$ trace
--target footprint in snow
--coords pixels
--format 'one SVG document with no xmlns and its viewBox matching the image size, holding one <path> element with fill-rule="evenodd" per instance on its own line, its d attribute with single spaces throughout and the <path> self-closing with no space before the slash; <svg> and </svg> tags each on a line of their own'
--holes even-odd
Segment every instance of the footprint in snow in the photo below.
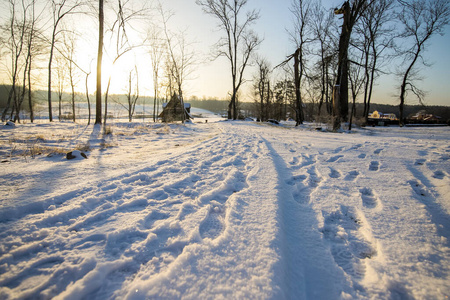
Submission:
<svg viewBox="0 0 450 300">
<path fill-rule="evenodd" d="M 442 179 L 440 180 L 445 179 L 443 178 L 447 175 L 442 171 L 438 170 L 439 171 L 435 171 L 432 177 L 436 178 L 437 179 Z"/>
<path fill-rule="evenodd" d="M 365 207 L 370 208 L 375 208 L 379 206 L 380 205 L 380 201 L 376 194 L 375 193 L 371 188 L 366 187 L 360 190 L 362 202 Z"/>
<path fill-rule="evenodd" d="M 153 210 L 152 212 L 145 217 L 144 218 L 144 219 L 140 221 L 141 226 L 145 229 L 149 229 L 153 227 L 153 224 L 157 221 L 166 219 L 170 217 L 170 215 L 166 213 L 161 212 L 157 210 Z"/>
<path fill-rule="evenodd" d="M 358 155 L 358 158 L 362 159 L 366 158 L 366 154 L 364 153 L 362 153 Z"/>
<path fill-rule="evenodd" d="M 424 156 L 428 155 L 428 151 L 426 150 L 419 150 L 418 153 L 420 156 Z"/>
<path fill-rule="evenodd" d="M 102 234 L 96 233 L 97 234 L 92 234 L 87 236 L 87 237 L 80 240 L 73 239 L 75 240 L 71 241 L 73 242 L 70 246 L 71 248 L 78 249 L 86 249 L 96 245 L 96 244 L 100 244 L 107 240 L 107 238 L 106 234 Z"/>
<path fill-rule="evenodd" d="M 136 174 L 123 179 L 120 181 L 124 184 L 143 185 L 147 185 L 151 183 L 151 181 L 152 181 L 148 175 L 144 174 Z"/>
<path fill-rule="evenodd" d="M 292 176 L 290 179 L 286 180 L 286 184 L 293 186 L 298 183 L 301 182 L 302 182 L 308 177 L 304 175 L 294 175 L 296 176 Z"/>
<path fill-rule="evenodd" d="M 337 170 L 333 168 L 330 168 L 330 175 L 329 173 L 330 178 L 339 178 L 341 177 L 341 173 Z"/>
<path fill-rule="evenodd" d="M 308 169 L 308 170 L 309 178 L 307 183 L 310 188 L 316 188 L 322 180 L 322 178 L 314 166 L 313 166 Z"/>
<path fill-rule="evenodd" d="M 337 156 L 333 156 L 329 158 L 326 162 L 335 162 L 339 160 L 339 159 L 343 157 L 343 155 L 335 155 Z"/>
<path fill-rule="evenodd" d="M 424 165 L 426 161 L 426 159 L 418 159 L 415 161 L 415 165 Z"/>
<path fill-rule="evenodd" d="M 203 239 L 206 238 L 213 240 L 220 236 L 223 231 L 224 231 L 225 227 L 224 221 L 225 213 L 222 208 L 216 206 L 211 208 L 211 210 L 205 220 L 201 223 L 200 228 L 200 234 Z"/>
<path fill-rule="evenodd" d="M 299 160 L 298 161 L 298 157 L 293 157 L 292 161 L 290 163 L 291 165 L 295 165 L 298 164 Z"/>
<path fill-rule="evenodd" d="M 362 280 L 365 276 L 366 268 L 363 260 L 374 258 L 377 254 L 376 250 L 360 231 L 364 224 L 362 220 L 358 217 L 354 208 L 342 206 L 339 209 L 329 214 L 325 217 L 324 226 L 321 230 L 325 239 L 330 243 L 331 252 L 336 263 L 343 271 L 356 280 Z"/>
<path fill-rule="evenodd" d="M 346 175 L 345 180 L 348 181 L 352 181 L 357 180 L 355 179 L 359 176 L 359 172 L 356 170 L 352 170 L 354 171 L 351 171 Z"/>
<path fill-rule="evenodd" d="M 369 170 L 372 171 L 378 171 L 379 169 L 379 162 L 377 161 L 372 161 L 369 166 Z"/>
<path fill-rule="evenodd" d="M 342 146 L 337 148 L 332 152 L 337 153 L 341 152 L 344 148 L 344 146 Z"/>
<path fill-rule="evenodd" d="M 381 151 L 385 150 L 382 148 L 379 149 L 376 149 L 374 152 L 374 154 L 378 154 L 377 155 L 381 153 Z"/>
</svg>

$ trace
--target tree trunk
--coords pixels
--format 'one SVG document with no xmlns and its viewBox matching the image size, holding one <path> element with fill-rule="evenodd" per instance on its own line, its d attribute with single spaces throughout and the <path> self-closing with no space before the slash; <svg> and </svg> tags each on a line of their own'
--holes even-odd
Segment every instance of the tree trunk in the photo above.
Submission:
<svg viewBox="0 0 450 300">
<path fill-rule="evenodd" d="M 56 26 L 54 26 L 52 35 L 52 39 L 50 47 L 50 54 L 48 66 L 48 103 L 49 117 L 49 121 L 52 122 L 53 121 L 52 110 L 52 88 L 51 84 L 52 80 L 52 65 L 53 55 L 55 43 L 56 30 Z"/>
<path fill-rule="evenodd" d="M 344 10 L 343 15 L 343 24 L 339 42 L 339 52 L 338 69 L 335 88 L 333 95 L 333 102 L 339 101 L 339 103 L 333 103 L 333 114 L 335 119 L 333 123 L 333 131 L 339 130 L 341 121 L 346 120 L 348 113 L 348 49 L 350 41 L 350 37 L 352 29 L 350 5 L 346 2 L 343 7 Z M 336 88 L 340 89 L 338 93 L 336 93 Z"/>
<path fill-rule="evenodd" d="M 404 108 L 406 89 L 406 75 L 401 86 L 400 98 L 399 111 L 399 124 L 402 128 L 404 125 Z"/>
<path fill-rule="evenodd" d="M 153 122 L 156 122 L 156 112 L 157 96 L 157 92 L 155 88 L 154 98 L 153 113 Z"/>
<path fill-rule="evenodd" d="M 228 120 L 231 120 L 232 118 L 232 111 L 233 95 L 232 97 L 229 104 L 228 103 L 228 107 L 227 116 Z"/>
<path fill-rule="evenodd" d="M 107 88 L 105 93 L 104 102 L 105 106 L 104 117 L 104 123 L 105 125 L 107 121 L 107 117 L 108 111 L 107 113 L 108 107 L 108 99 L 109 91 L 111 80 L 111 74 L 108 80 Z"/>
<path fill-rule="evenodd" d="M 301 78 L 301 74 L 299 70 L 300 61 L 299 58 L 300 49 L 297 49 L 295 53 L 294 54 L 294 79 L 295 89 L 296 103 L 295 107 L 296 113 L 296 126 L 297 126 L 303 123 L 302 116 L 302 104 L 300 86 Z"/>
<path fill-rule="evenodd" d="M 99 0 L 99 42 L 98 46 L 97 67 L 97 81 L 96 85 L 97 89 L 96 94 L 96 117 L 95 124 L 101 124 L 102 122 L 101 118 L 102 110 L 101 106 L 102 88 L 101 78 L 102 78 L 101 74 L 102 68 L 103 41 L 104 12 L 103 11 L 103 0 Z"/>
<path fill-rule="evenodd" d="M 333 131 L 336 131 L 340 129 L 341 123 L 341 110 L 340 106 L 341 102 L 340 97 L 340 89 L 339 85 L 336 85 L 333 89 L 333 100 L 332 98 L 333 106 Z"/>
<path fill-rule="evenodd" d="M 90 100 L 88 86 L 88 80 L 89 74 L 90 73 L 86 74 L 85 84 L 86 88 L 86 97 L 88 105 L 88 125 L 90 125 L 91 117 L 91 111 Z"/>
<path fill-rule="evenodd" d="M 75 103 L 75 96 L 74 85 L 72 85 L 72 114 L 73 122 L 76 122 L 76 118 Z"/>
</svg>

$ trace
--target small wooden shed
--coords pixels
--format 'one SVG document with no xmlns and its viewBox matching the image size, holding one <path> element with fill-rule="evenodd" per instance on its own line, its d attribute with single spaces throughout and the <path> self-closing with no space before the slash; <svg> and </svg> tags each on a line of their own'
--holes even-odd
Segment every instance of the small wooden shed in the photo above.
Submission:
<svg viewBox="0 0 450 300">
<path fill-rule="evenodd" d="M 159 116 L 162 120 L 162 122 L 171 122 L 187 120 L 193 118 L 190 114 L 191 105 L 188 103 L 184 103 L 180 97 L 175 93 L 174 94 L 169 102 L 163 104 L 163 111 Z"/>
</svg>

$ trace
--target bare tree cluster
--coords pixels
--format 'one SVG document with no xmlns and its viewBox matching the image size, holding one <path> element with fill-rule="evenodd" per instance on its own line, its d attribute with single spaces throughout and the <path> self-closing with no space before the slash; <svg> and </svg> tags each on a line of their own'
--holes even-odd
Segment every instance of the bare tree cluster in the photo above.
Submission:
<svg viewBox="0 0 450 300">
<path fill-rule="evenodd" d="M 260 120 L 294 118 L 298 126 L 305 120 L 329 121 L 335 131 L 340 129 L 342 122 L 349 121 L 351 127 L 355 117 L 367 120 L 377 79 L 383 74 L 392 73 L 392 65 L 397 65 L 395 72 L 399 81 L 398 97 L 401 123 L 405 119 L 403 107 L 409 96 L 415 96 L 422 104 L 426 93 L 419 86 L 421 67 L 430 66 L 424 54 L 434 35 L 442 34 L 449 21 L 450 9 L 448 0 L 347 0 L 336 8 L 323 7 L 321 1 L 303 0 L 292 0 L 290 8 L 293 20 L 289 35 L 293 51 L 275 68 L 257 52 L 262 40 L 253 28 L 260 17 L 260 11 L 250 7 L 249 0 L 196 0 L 196 4 L 216 20 L 221 37 L 214 45 L 214 59 L 224 58 L 228 61 L 231 81 L 228 110 L 228 119 L 240 118 L 238 98 L 246 81 L 246 73 L 250 67 L 254 66 L 253 95 L 258 104 L 257 115 Z M 34 121 L 34 108 L 33 85 L 46 85 L 49 121 L 53 120 L 53 97 L 57 94 L 59 119 L 63 117 L 63 101 L 70 102 L 70 119 L 76 122 L 77 89 L 83 84 L 88 103 L 90 123 L 91 111 L 88 84 L 92 63 L 97 56 L 95 124 L 106 123 L 108 112 L 108 97 L 114 73 L 105 74 L 105 57 L 111 60 L 113 66 L 125 56 L 131 57 L 135 50 L 145 48 L 148 54 L 146 58 L 151 64 L 152 89 L 154 94 L 153 121 L 157 120 L 159 104 L 176 94 L 182 105 L 185 97 L 187 80 L 191 79 L 196 63 L 194 49 L 185 30 L 174 30 L 174 14 L 159 3 L 150 8 L 144 2 L 129 0 L 100 1 L 94 5 L 90 2 L 81 0 L 7 0 L 8 16 L 3 16 L 0 26 L 1 58 L 6 64 L 10 87 L 8 97 L 1 111 L 2 120 L 10 119 L 20 121 L 25 102 L 30 115 L 30 121 Z M 87 18 L 98 24 L 97 51 L 92 50 L 89 65 L 78 57 L 80 34 L 73 23 L 76 18 Z M 139 98 L 139 73 L 135 64 L 129 66 L 127 87 L 129 120 L 132 120 L 136 102 Z M 357 113 L 355 103 L 361 99 L 364 105 L 363 111 Z M 102 76 L 108 79 L 105 91 L 102 86 Z M 70 99 L 62 100 L 66 93 L 70 93 Z M 283 71 L 282 80 L 274 80 Z"/>
<path fill-rule="evenodd" d="M 115 53 L 106 52 L 109 56 L 115 55 L 114 61 L 118 60 L 123 54 L 139 46 L 143 45 L 145 41 L 140 41 L 139 45 L 130 43 L 128 37 L 128 28 L 131 22 L 144 14 L 145 8 L 137 8 L 131 0 L 117 0 L 109 3 L 107 9 L 116 15 L 116 19 L 112 21 L 105 21 L 103 1 L 99 1 L 98 8 L 91 7 L 88 2 L 80 0 L 8 0 L 9 14 L 1 26 L 2 45 L 7 46 L 2 51 L 2 57 L 7 56 L 7 68 L 11 86 L 6 106 L 2 108 L 2 121 L 8 118 L 20 122 L 20 112 L 23 108 L 24 99 L 28 98 L 28 109 L 30 113 L 30 121 L 34 120 L 34 105 L 36 101 L 32 96 L 32 85 L 35 80 L 39 86 L 43 86 L 42 77 L 47 76 L 47 102 L 49 121 L 53 121 L 53 101 L 52 96 L 57 95 L 59 120 L 63 119 L 63 94 L 70 93 L 70 119 L 75 122 L 76 118 L 75 104 L 76 100 L 76 90 L 83 81 L 85 87 L 89 113 L 88 123 L 90 122 L 91 112 L 88 84 L 88 78 L 91 73 L 91 65 L 82 66 L 79 61 L 77 41 L 80 33 L 74 23 L 75 19 L 97 18 L 99 23 L 97 66 L 97 80 L 96 123 L 101 123 L 102 109 L 102 97 L 105 96 L 105 108 L 107 108 L 107 95 L 102 94 L 101 80 L 104 45 L 103 36 L 110 38 L 109 42 L 115 44 Z M 83 75 L 85 80 L 80 80 Z"/>
<path fill-rule="evenodd" d="M 9 57 L 8 73 L 11 86 L 6 105 L 3 110 L 1 118 L 3 122 L 7 117 L 16 121 L 20 121 L 20 112 L 25 99 L 28 98 L 28 105 L 30 112 L 30 120 L 34 119 L 32 96 L 32 86 L 33 80 L 32 75 L 33 65 L 36 58 L 42 55 L 42 46 L 43 42 L 42 29 L 39 27 L 38 20 L 43 12 L 37 12 L 35 0 L 23 0 L 19 1 L 13 0 L 9 0 L 8 4 L 10 12 L 9 19 L 1 26 L 4 48 L 1 54 Z"/>
<path fill-rule="evenodd" d="M 271 80 L 270 78 L 271 68 L 269 64 L 266 59 L 262 58 L 257 58 L 256 60 L 257 72 L 254 77 L 253 83 L 253 88 L 255 96 L 255 101 L 260 105 L 257 105 L 258 109 L 258 119 L 262 122 L 269 120 L 271 118 L 273 97 L 273 91 L 271 87 Z"/>
<path fill-rule="evenodd" d="M 249 0 L 197 0 L 196 3 L 202 7 L 204 12 L 214 17 L 218 20 L 218 27 L 223 34 L 222 38 L 216 44 L 216 57 L 226 57 L 230 65 L 232 84 L 231 98 L 228 108 L 228 119 L 232 119 L 236 120 L 239 116 L 237 106 L 237 100 L 240 88 L 245 81 L 244 77 L 244 73 L 249 64 L 251 56 L 260 44 L 261 40 L 250 27 L 259 19 L 259 12 L 256 10 L 245 10 Z"/>
<path fill-rule="evenodd" d="M 254 106 L 252 115 L 257 117 L 257 120 L 263 122 L 270 120 L 274 120 L 278 121 L 285 120 L 289 118 L 296 118 L 298 110 L 297 109 L 298 105 L 296 95 L 297 90 L 295 86 L 295 82 L 291 79 L 287 79 L 291 77 L 290 70 L 284 68 L 282 74 L 277 74 L 276 69 L 272 68 L 267 59 L 259 56 L 255 57 L 255 72 L 253 78 L 252 90 L 254 101 Z M 278 79 L 283 75 L 284 75 L 284 79 Z"/>
<path fill-rule="evenodd" d="M 412 1 L 392 0 L 351 0 L 343 2 L 342 6 L 332 10 L 324 8 L 319 1 L 293 0 L 291 10 L 294 17 L 293 29 L 289 32 L 296 51 L 281 64 L 292 63 L 294 74 L 293 78 L 296 89 L 296 120 L 299 125 L 304 119 L 305 99 L 314 105 L 308 107 L 318 106 L 313 116 L 320 118 L 324 102 L 326 111 L 332 120 L 333 130 L 339 130 L 342 121 L 350 121 L 350 130 L 353 119 L 356 115 L 355 104 L 357 99 L 362 98 L 365 110 L 359 114 L 367 121 L 375 83 L 379 75 L 392 72 L 387 66 L 395 56 L 404 58 L 397 72 L 402 82 L 400 89 L 400 121 L 404 118 L 402 111 L 406 96 L 410 91 L 421 100 L 424 94 L 413 82 L 417 79 L 418 69 L 416 63 L 427 64 L 422 54 L 431 36 L 443 33 L 444 27 L 448 24 L 449 10 L 449 2 L 444 0 L 416 0 Z M 349 98 L 353 103 L 349 108 Z"/>
</svg>

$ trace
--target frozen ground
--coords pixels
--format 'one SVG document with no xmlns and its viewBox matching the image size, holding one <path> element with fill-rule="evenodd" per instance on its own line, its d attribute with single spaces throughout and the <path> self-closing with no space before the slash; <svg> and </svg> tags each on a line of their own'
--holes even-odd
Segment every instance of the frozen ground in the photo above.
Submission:
<svg viewBox="0 0 450 300">
<path fill-rule="evenodd" d="M 116 122 L 109 125 L 111 134 L 104 136 L 99 128 L 68 123 L 23 124 L 12 129 L 0 128 L 0 186 L 0 299 L 173 299 L 246 298 L 269 299 L 446 299 L 450 294 L 450 128 L 367 128 L 348 133 L 330 133 L 301 128 L 244 122 L 215 122 L 211 118 L 208 123 L 163 126 L 159 124 Z M 86 151 L 88 159 L 66 160 L 62 153 L 76 149 Z"/>
</svg>

